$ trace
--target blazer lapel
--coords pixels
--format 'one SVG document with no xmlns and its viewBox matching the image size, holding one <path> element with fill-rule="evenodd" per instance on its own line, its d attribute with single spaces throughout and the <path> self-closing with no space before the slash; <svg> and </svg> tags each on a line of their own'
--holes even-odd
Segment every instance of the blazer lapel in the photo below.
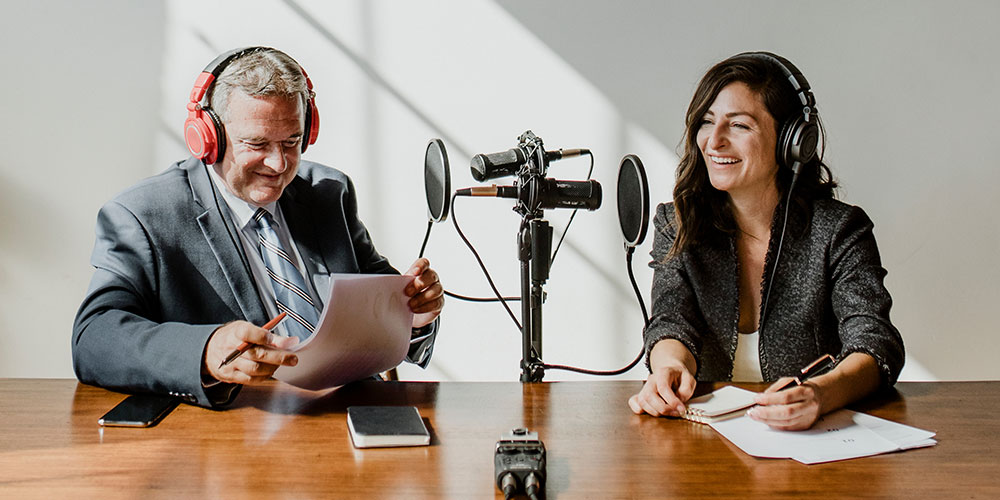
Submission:
<svg viewBox="0 0 1000 500">
<path fill-rule="evenodd" d="M 251 276 L 250 268 L 234 225 L 227 209 L 222 209 L 225 203 L 217 192 L 203 164 L 199 160 L 189 159 L 184 168 L 188 169 L 193 198 L 205 211 L 196 217 L 206 242 L 218 261 L 222 273 L 226 280 L 226 284 L 216 283 L 221 289 L 228 285 L 228 290 L 219 289 L 220 295 L 229 301 L 229 297 L 234 297 L 236 304 L 246 320 L 258 325 L 268 319 Z"/>
<path fill-rule="evenodd" d="M 289 227 L 289 232 L 293 235 L 307 271 L 310 275 L 326 275 L 331 274 L 323 257 L 320 239 L 322 232 L 316 223 L 316 218 L 312 216 L 308 201 L 308 190 L 300 189 L 299 185 L 308 182 L 297 176 L 286 189 L 280 201 L 286 222 Z"/>
</svg>

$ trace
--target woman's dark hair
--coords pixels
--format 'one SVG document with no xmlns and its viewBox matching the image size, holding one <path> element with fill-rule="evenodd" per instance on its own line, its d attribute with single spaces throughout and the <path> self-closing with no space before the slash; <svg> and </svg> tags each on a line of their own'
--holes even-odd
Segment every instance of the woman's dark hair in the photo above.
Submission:
<svg viewBox="0 0 1000 500">
<path fill-rule="evenodd" d="M 751 53 L 734 56 L 713 66 L 700 81 L 687 111 L 683 155 L 678 165 L 673 196 L 678 232 L 670 255 L 676 255 L 694 244 L 713 241 L 736 233 L 738 229 L 727 193 L 716 189 L 710 183 L 705 162 L 697 143 L 697 135 L 703 118 L 723 88 L 734 82 L 741 82 L 760 96 L 766 108 L 774 119 L 779 144 L 783 124 L 802 113 L 802 106 L 792 85 L 787 79 L 785 72 L 776 60 Z M 793 202 L 809 217 L 810 200 L 832 198 L 837 185 L 830 170 L 822 161 L 822 145 L 825 141 L 825 132 L 819 120 L 819 125 L 823 140 L 815 158 L 802 166 L 792 197 Z M 776 182 L 781 199 L 785 197 L 793 175 L 789 166 L 780 164 L 780 157 L 775 150 L 776 159 L 779 163 Z"/>
</svg>

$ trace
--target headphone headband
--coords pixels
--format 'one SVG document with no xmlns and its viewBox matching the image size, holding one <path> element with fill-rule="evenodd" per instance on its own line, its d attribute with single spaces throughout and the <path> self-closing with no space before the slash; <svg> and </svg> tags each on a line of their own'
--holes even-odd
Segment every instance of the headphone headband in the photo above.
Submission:
<svg viewBox="0 0 1000 500">
<path fill-rule="evenodd" d="M 229 64 L 233 60 L 253 52 L 257 52 L 267 50 L 275 50 L 268 47 L 256 47 L 248 47 L 231 50 L 220 55 L 207 65 L 199 76 L 191 93 L 190 100 L 192 102 L 200 103 L 204 97 L 207 91 L 222 72 Z"/>
<path fill-rule="evenodd" d="M 802 109 L 802 114 L 786 120 L 780 129 L 777 142 L 777 157 L 780 163 L 787 166 L 797 173 L 801 165 L 811 162 L 816 156 L 820 133 L 818 122 L 815 97 L 807 80 L 794 64 L 783 57 L 770 52 L 760 51 L 753 51 L 740 53 L 729 58 L 729 60 L 746 57 L 767 61 L 781 69 L 787 81 L 792 85 Z"/>
<path fill-rule="evenodd" d="M 750 52 L 745 52 L 735 55 L 731 59 L 742 57 L 751 57 L 765 60 L 774 64 L 780 68 L 796 93 L 801 105 L 805 108 L 815 108 L 815 98 L 811 90 L 810 85 L 802 73 L 795 65 L 785 58 L 774 53 L 763 51 L 752 51 Z"/>
</svg>

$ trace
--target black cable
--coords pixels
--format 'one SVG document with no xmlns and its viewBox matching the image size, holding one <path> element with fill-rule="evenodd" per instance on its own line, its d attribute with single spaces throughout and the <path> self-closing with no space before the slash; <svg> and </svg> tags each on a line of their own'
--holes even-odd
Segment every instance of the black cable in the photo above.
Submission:
<svg viewBox="0 0 1000 500">
<path fill-rule="evenodd" d="M 800 168 L 793 168 L 793 177 L 789 187 L 785 207 L 782 227 L 778 246 L 776 251 L 774 263 L 766 294 L 764 298 L 764 304 L 758 326 L 758 331 L 761 329 L 765 321 L 771 289 L 772 288 L 781 254 L 788 218 L 792 197 L 793 190 L 799 176 Z"/>
<path fill-rule="evenodd" d="M 527 475 L 525 482 L 525 495 L 531 500 L 539 500 L 540 496 L 539 495 L 542 485 L 537 475 L 533 471 Z"/>
<path fill-rule="evenodd" d="M 458 294 L 445 290 L 445 295 L 461 300 L 473 302 L 500 302 L 501 300 L 500 298 L 492 297 L 471 297 Z M 520 301 L 522 297 L 514 297 L 511 296 L 507 297 L 502 297 L 503 301 Z"/>
<path fill-rule="evenodd" d="M 429 219 L 427 228 L 424 239 L 419 252 L 418 259 L 423 257 L 429 238 L 434 222 L 433 219 Z"/>
<path fill-rule="evenodd" d="M 554 260 L 569 229 L 579 209 L 573 209 L 566 226 L 562 232 L 562 233 L 556 247 L 551 256 L 549 266 L 551 270 Z M 594 156 L 589 150 L 585 153 L 590 157 L 590 165 L 587 176 L 585 180 L 590 180 L 591 178 L 594 167 Z"/>
<path fill-rule="evenodd" d="M 452 204 L 452 219 L 454 227 L 461 238 L 472 252 L 480 266 L 491 288 L 499 301 L 508 313 L 520 332 L 523 332 L 523 327 L 502 296 L 496 287 L 489 273 L 480 256 L 471 243 L 464 234 L 460 228 L 457 219 L 457 212 L 455 204 L 457 193 L 452 195 L 451 206 Z"/>
<path fill-rule="evenodd" d="M 496 302 L 500 300 L 494 297 L 471 297 L 454 293 L 444 289 L 444 294 L 447 296 L 462 300 L 473 302 Z M 418 257 L 418 259 L 424 256 L 425 251 L 434 222 L 435 221 L 429 218 L 427 229 L 425 235 Z M 521 297 L 503 297 L 503 300 L 512 301 L 519 301 Z"/>
<path fill-rule="evenodd" d="M 517 486 L 516 478 L 513 473 L 508 472 L 504 474 L 504 475 L 501 481 L 501 485 L 505 500 L 511 500 L 515 495 L 517 490 Z"/>
<path fill-rule="evenodd" d="M 642 358 L 645 352 L 645 346 L 643 346 L 635 359 L 625 367 L 617 370 L 605 371 L 584 369 L 565 365 L 541 364 L 542 368 L 549 370 L 554 369 L 598 376 L 611 376 L 623 374 L 635 367 Z M 626 261 L 629 278 L 638 301 L 643 315 L 645 328 L 649 326 L 649 319 L 645 305 L 635 279 L 632 267 L 632 255 L 634 251 L 634 247 L 628 246 L 626 250 Z"/>
<path fill-rule="evenodd" d="M 628 275 L 642 313 L 644 321 L 644 327 L 648 328 L 650 321 L 648 313 L 635 279 L 632 266 L 632 255 L 634 252 L 635 247 L 631 246 L 628 246 L 626 252 L 626 260 Z"/>
</svg>

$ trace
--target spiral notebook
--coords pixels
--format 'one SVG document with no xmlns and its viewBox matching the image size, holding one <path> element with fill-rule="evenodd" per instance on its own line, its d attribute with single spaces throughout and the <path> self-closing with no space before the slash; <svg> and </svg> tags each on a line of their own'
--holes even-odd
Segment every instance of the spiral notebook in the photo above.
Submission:
<svg viewBox="0 0 1000 500">
<path fill-rule="evenodd" d="M 725 386 L 711 393 L 691 399 L 687 403 L 687 412 L 681 417 L 692 421 L 707 424 L 738 417 L 744 415 L 747 409 L 755 404 L 754 398 L 757 393 L 733 386 Z"/>
</svg>

